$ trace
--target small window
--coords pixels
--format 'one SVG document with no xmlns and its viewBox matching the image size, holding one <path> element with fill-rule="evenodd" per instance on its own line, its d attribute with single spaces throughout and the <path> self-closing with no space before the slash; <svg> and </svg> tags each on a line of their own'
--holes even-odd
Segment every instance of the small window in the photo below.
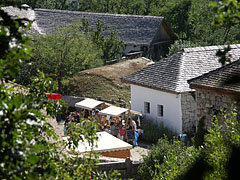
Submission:
<svg viewBox="0 0 240 180">
<path fill-rule="evenodd" d="M 146 113 L 150 113 L 150 103 L 148 102 L 144 102 L 144 112 Z"/>
<path fill-rule="evenodd" d="M 163 117 L 163 105 L 157 105 L 157 110 L 158 116 Z"/>
</svg>

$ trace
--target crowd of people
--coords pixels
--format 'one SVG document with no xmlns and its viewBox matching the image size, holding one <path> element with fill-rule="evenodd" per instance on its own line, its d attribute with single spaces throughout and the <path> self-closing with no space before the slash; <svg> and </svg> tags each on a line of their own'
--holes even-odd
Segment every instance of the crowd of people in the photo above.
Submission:
<svg viewBox="0 0 240 180">
<path fill-rule="evenodd" d="M 70 112 L 65 121 L 64 126 L 64 134 L 66 135 L 68 131 L 67 130 L 68 127 L 70 123 L 75 123 L 81 125 L 79 126 L 84 126 L 84 122 L 87 120 L 88 121 L 96 120 L 98 124 L 99 130 L 100 131 L 105 131 L 118 138 L 125 141 L 132 143 L 132 144 L 137 146 L 138 145 L 137 141 L 138 137 L 142 132 L 138 127 L 140 126 L 140 121 L 138 121 L 138 126 L 137 123 L 131 118 L 133 117 L 128 117 L 128 118 L 124 115 L 120 117 L 116 117 L 99 115 L 99 111 L 98 109 L 88 110 L 82 109 L 79 111 Z M 131 131 L 134 136 L 134 138 L 129 139 L 127 135 L 127 131 Z"/>
</svg>

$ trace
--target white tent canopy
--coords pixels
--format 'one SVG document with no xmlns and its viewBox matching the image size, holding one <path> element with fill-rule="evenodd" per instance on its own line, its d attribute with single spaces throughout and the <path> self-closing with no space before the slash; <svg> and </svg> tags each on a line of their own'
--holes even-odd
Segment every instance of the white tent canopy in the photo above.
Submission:
<svg viewBox="0 0 240 180">
<path fill-rule="evenodd" d="M 99 141 L 95 141 L 95 144 L 93 148 L 93 151 L 100 153 L 102 152 L 115 151 L 129 149 L 133 148 L 131 147 L 133 146 L 121 140 L 106 132 L 97 132 L 98 140 Z M 86 140 L 83 137 L 84 141 L 82 142 L 81 140 L 78 144 L 78 146 L 75 150 L 82 153 L 85 152 L 90 152 L 91 150 L 91 148 Z M 64 140 L 67 141 L 68 137 L 63 137 Z"/>
<path fill-rule="evenodd" d="M 119 116 L 123 113 L 127 111 L 128 111 L 128 109 L 114 106 L 109 106 L 111 107 L 107 107 L 107 108 L 100 111 L 99 114 L 104 115 L 116 116 L 114 117 Z"/>
<path fill-rule="evenodd" d="M 75 107 L 86 109 L 91 110 L 98 106 L 99 105 L 103 103 L 102 101 L 98 101 L 93 99 L 87 98 L 86 99 L 75 104 Z"/>
</svg>

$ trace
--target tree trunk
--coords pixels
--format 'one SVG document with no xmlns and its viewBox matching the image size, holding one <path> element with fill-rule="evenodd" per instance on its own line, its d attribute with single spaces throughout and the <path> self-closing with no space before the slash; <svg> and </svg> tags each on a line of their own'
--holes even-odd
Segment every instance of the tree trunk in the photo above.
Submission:
<svg viewBox="0 0 240 180">
<path fill-rule="evenodd" d="M 61 93 L 62 93 L 62 79 L 60 78 L 57 79 L 58 87 L 58 92 Z"/>
</svg>

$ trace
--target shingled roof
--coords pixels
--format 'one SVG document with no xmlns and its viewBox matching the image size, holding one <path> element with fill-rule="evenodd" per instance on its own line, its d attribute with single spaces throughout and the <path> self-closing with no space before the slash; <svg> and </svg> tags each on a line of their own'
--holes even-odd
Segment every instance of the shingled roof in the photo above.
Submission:
<svg viewBox="0 0 240 180">
<path fill-rule="evenodd" d="M 135 73 L 129 75 L 121 79 L 129 83 L 146 87 L 174 93 L 179 93 L 189 91 L 193 91 L 189 87 L 187 80 L 200 76 L 203 74 L 221 67 L 221 65 L 218 61 L 218 57 L 216 56 L 216 52 L 220 49 L 222 49 L 226 46 L 208 46 L 204 47 L 186 48 L 179 52 L 169 57 L 163 59 Z M 240 44 L 238 44 L 229 46 L 233 49 L 228 53 L 231 55 L 233 61 L 239 59 L 240 55 Z"/>
<path fill-rule="evenodd" d="M 214 89 L 223 90 L 230 92 L 236 92 L 240 93 L 240 59 L 232 63 L 226 65 L 222 67 L 204 74 L 196 78 L 191 79 L 187 82 L 189 83 L 191 88 L 205 88 L 209 89 L 210 88 Z"/>
<path fill-rule="evenodd" d="M 46 32 L 52 32 L 54 27 L 57 25 L 70 25 L 74 19 L 74 21 L 81 21 L 84 16 L 95 28 L 98 19 L 103 22 L 107 25 L 112 29 L 116 27 L 117 32 L 120 37 L 124 40 L 126 44 L 141 45 L 150 45 L 164 20 L 163 17 L 150 16 L 128 15 L 113 14 L 95 13 L 84 12 L 74 11 L 56 10 L 38 9 L 34 9 L 38 25 Z M 108 35 L 109 31 L 105 34 Z"/>
<path fill-rule="evenodd" d="M 33 28 L 40 33 L 52 33 L 57 26 L 62 26 L 71 25 L 74 20 L 80 22 L 84 16 L 89 21 L 91 25 L 95 28 L 98 19 L 103 22 L 107 25 L 112 29 L 116 28 L 117 32 L 121 39 L 125 41 L 125 44 L 134 45 L 149 45 L 156 42 L 156 36 L 158 36 L 162 33 L 160 29 L 162 25 L 170 38 L 166 40 L 166 36 L 162 34 L 162 36 L 160 35 L 160 40 L 158 39 L 157 41 L 165 42 L 175 38 L 175 36 L 170 29 L 166 24 L 163 17 L 151 16 L 129 15 L 111 14 L 99 13 L 95 13 L 75 11 L 58 10 L 42 9 L 29 9 L 26 11 L 15 10 L 18 8 L 9 7 L 5 7 L 5 11 L 14 13 L 22 17 L 30 16 L 36 18 L 36 22 L 37 26 Z M 104 35 L 108 36 L 110 31 L 106 31 Z"/>
</svg>

